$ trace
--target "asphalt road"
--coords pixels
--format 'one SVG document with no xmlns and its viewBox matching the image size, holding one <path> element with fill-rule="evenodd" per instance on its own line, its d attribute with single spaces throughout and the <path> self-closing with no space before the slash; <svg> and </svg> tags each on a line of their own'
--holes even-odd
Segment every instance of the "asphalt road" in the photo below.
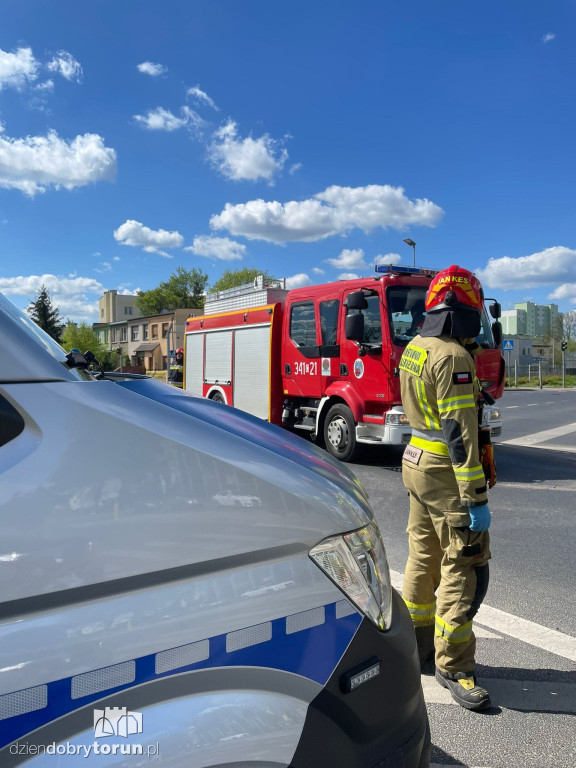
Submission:
<svg viewBox="0 0 576 768">
<path fill-rule="evenodd" d="M 507 390 L 500 403 L 503 415 L 503 432 L 496 448 L 498 484 L 490 493 L 489 503 L 493 516 L 491 530 L 491 580 L 487 596 L 475 623 L 477 639 L 477 675 L 490 692 L 494 706 L 486 714 L 463 711 L 430 676 L 422 676 L 432 731 L 432 765 L 465 766 L 472 768 L 574 768 L 576 764 L 576 573 L 574 552 L 576 540 L 576 390 Z M 351 466 L 368 492 L 386 544 L 394 584 L 400 587 L 407 556 L 406 526 L 409 502 L 401 479 L 401 449 L 368 449 L 360 462 Z"/>
</svg>

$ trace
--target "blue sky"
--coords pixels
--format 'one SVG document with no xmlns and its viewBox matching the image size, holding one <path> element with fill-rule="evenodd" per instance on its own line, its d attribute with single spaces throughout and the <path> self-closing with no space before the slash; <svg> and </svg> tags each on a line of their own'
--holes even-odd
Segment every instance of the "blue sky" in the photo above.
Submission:
<svg viewBox="0 0 576 768">
<path fill-rule="evenodd" d="M 574 1 L 528 2 L 340 2 L 201 1 L 3 0 L 0 42 L 0 291 L 24 308 L 44 282 L 65 319 L 97 321 L 97 301 L 104 289 L 130 293 L 155 287 L 179 266 L 201 268 L 214 282 L 226 268 L 259 267 L 296 286 L 373 273 L 375 260 L 412 265 L 413 252 L 403 238 L 416 240 L 416 264 L 440 269 L 455 262 L 477 272 L 488 294 L 510 309 L 517 301 L 556 302 L 562 312 L 576 308 L 576 62 Z"/>
</svg>

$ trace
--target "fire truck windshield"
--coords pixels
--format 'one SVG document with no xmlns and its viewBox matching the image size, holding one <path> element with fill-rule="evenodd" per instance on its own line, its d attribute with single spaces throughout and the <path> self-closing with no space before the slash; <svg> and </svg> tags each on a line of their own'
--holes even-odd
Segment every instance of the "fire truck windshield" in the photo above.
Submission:
<svg viewBox="0 0 576 768">
<path fill-rule="evenodd" d="M 424 321 L 425 313 L 424 304 L 426 293 L 426 288 L 415 286 L 396 286 L 387 288 L 387 299 L 391 332 L 393 343 L 399 346 L 406 346 L 419 332 Z M 494 343 L 490 319 L 484 307 L 482 314 L 482 324 L 480 333 L 477 338 L 478 343 L 485 348 L 494 348 Z"/>
</svg>

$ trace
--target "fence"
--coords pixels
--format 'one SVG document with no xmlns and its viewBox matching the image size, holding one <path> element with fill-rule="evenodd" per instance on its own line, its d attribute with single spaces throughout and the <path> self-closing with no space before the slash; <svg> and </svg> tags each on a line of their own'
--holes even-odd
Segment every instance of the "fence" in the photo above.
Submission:
<svg viewBox="0 0 576 768">
<path fill-rule="evenodd" d="M 556 377 L 563 378 L 567 375 L 576 375 L 576 360 L 571 359 L 566 361 L 565 369 L 562 365 L 552 365 L 546 361 L 535 363 L 519 365 L 516 362 L 507 367 L 506 374 L 506 382 L 508 386 L 512 386 L 517 385 L 518 378 L 527 378 L 529 382 L 536 386 L 541 385 L 543 377 Z"/>
</svg>

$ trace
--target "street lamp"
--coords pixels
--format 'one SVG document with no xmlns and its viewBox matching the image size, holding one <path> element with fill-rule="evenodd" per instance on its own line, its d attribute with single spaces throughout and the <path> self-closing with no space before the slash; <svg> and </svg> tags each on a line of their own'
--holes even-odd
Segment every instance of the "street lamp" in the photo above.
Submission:
<svg viewBox="0 0 576 768">
<path fill-rule="evenodd" d="M 416 242 L 409 238 L 402 240 L 407 244 L 413 248 L 413 265 L 415 268 L 415 250 Z"/>
</svg>

